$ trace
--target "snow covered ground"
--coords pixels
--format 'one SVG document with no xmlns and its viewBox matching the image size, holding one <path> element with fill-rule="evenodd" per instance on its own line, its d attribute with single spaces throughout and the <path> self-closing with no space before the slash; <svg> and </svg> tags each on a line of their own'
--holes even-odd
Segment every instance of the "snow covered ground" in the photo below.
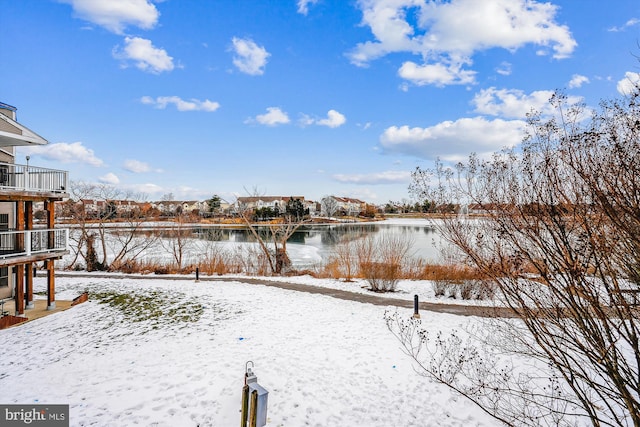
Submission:
<svg viewBox="0 0 640 427">
<path fill-rule="evenodd" d="M 238 426 L 241 392 L 246 361 L 253 361 L 259 383 L 269 391 L 268 426 L 491 426 L 497 423 L 470 403 L 416 373 L 409 358 L 401 352 L 400 345 L 384 325 L 384 307 L 238 282 L 195 282 L 166 279 L 146 280 L 110 278 L 61 277 L 57 278 L 57 299 L 71 299 L 87 289 L 95 298 L 72 309 L 1 331 L 0 403 L 70 403 L 71 426 Z M 456 330 L 480 319 L 423 312 L 423 325 L 430 330 Z M 131 295 L 134 309 L 124 310 L 116 304 L 118 295 Z M 45 278 L 36 278 L 36 290 L 44 290 Z M 411 310 L 399 309 L 410 317 Z"/>
</svg>

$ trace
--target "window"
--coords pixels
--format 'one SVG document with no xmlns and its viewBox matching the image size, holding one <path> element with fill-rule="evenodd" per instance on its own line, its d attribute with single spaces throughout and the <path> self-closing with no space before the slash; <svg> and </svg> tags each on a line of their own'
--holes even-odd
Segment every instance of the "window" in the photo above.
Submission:
<svg viewBox="0 0 640 427">
<path fill-rule="evenodd" d="M 9 286 L 9 268 L 7 267 L 3 267 L 1 268 L 0 269 L 0 288 L 7 287 Z"/>
<path fill-rule="evenodd" d="M 13 243 L 15 236 L 11 234 L 2 234 L 0 237 L 0 254 L 4 254 L 11 253 L 14 247 L 14 243 Z M 9 214 L 0 214 L 0 232 L 9 230 Z M 4 273 L 1 277 L 7 276 L 7 273 Z"/>
</svg>

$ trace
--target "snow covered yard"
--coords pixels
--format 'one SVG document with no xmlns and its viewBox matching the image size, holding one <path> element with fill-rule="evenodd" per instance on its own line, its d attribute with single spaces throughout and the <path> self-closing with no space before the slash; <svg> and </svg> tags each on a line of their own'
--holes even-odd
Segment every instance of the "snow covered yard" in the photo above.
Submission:
<svg viewBox="0 0 640 427">
<path fill-rule="evenodd" d="M 245 362 L 253 360 L 259 383 L 269 391 L 268 426 L 489 426 L 497 423 L 464 399 L 455 396 L 446 388 L 415 374 L 411 362 L 384 324 L 383 307 L 238 282 L 205 282 L 58 277 L 57 299 L 70 299 L 87 289 L 94 299 L 64 312 L 0 332 L 2 343 L 2 363 L 0 367 L 0 401 L 4 403 L 70 403 L 71 426 L 238 426 Z M 423 325 L 428 329 L 461 328 L 474 318 L 423 312 Z M 36 278 L 36 290 L 45 288 L 45 278 Z M 131 295 L 135 305 L 123 310 L 129 302 L 121 295 Z M 410 317 L 411 310 L 402 309 Z"/>
</svg>

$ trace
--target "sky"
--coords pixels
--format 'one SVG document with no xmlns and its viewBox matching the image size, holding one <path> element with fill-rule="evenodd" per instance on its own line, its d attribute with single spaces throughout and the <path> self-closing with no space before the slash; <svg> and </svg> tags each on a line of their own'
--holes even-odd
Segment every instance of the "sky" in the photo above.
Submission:
<svg viewBox="0 0 640 427">
<path fill-rule="evenodd" d="M 30 165 L 67 170 L 72 181 L 107 184 L 153 201 L 172 196 L 176 200 L 205 200 L 216 193 L 228 201 L 252 194 L 298 196 L 317 201 L 328 195 L 358 198 L 376 205 L 410 198 L 407 188 L 415 167 L 430 168 L 438 158 L 448 164 L 466 159 L 471 152 L 483 156 L 521 142 L 528 111 L 549 112 L 547 101 L 555 89 L 563 90 L 571 100 L 595 107 L 600 100 L 623 96 L 640 77 L 640 3 L 636 0 L 554 0 L 547 2 L 527 0 L 221 0 L 0 0 L 0 101 L 17 107 L 18 121 L 50 141 L 45 147 L 18 148 L 16 163 L 23 163 L 29 154 Z"/>
</svg>

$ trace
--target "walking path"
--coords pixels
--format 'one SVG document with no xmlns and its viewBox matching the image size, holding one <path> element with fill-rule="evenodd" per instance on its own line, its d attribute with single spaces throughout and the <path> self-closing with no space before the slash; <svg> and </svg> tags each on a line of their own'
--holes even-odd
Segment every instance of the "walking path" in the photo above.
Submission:
<svg viewBox="0 0 640 427">
<path fill-rule="evenodd" d="M 268 286 L 300 292 L 324 295 L 339 299 L 384 306 L 393 306 L 407 308 L 413 308 L 413 301 L 379 296 L 374 294 L 364 294 L 318 286 L 292 283 L 281 281 L 276 281 L 245 277 L 218 277 L 200 276 L 200 282 L 214 282 L 218 281 L 227 282 L 232 281 L 250 284 Z M 513 311 L 504 307 L 492 307 L 441 303 L 419 302 L 419 310 L 466 316 L 492 317 L 515 318 Z M 56 272 L 56 277 L 75 277 L 147 280 L 183 280 L 194 281 L 194 276 L 181 276 L 171 275 L 167 276 L 149 275 L 130 275 L 99 273 L 91 274 Z"/>
</svg>

